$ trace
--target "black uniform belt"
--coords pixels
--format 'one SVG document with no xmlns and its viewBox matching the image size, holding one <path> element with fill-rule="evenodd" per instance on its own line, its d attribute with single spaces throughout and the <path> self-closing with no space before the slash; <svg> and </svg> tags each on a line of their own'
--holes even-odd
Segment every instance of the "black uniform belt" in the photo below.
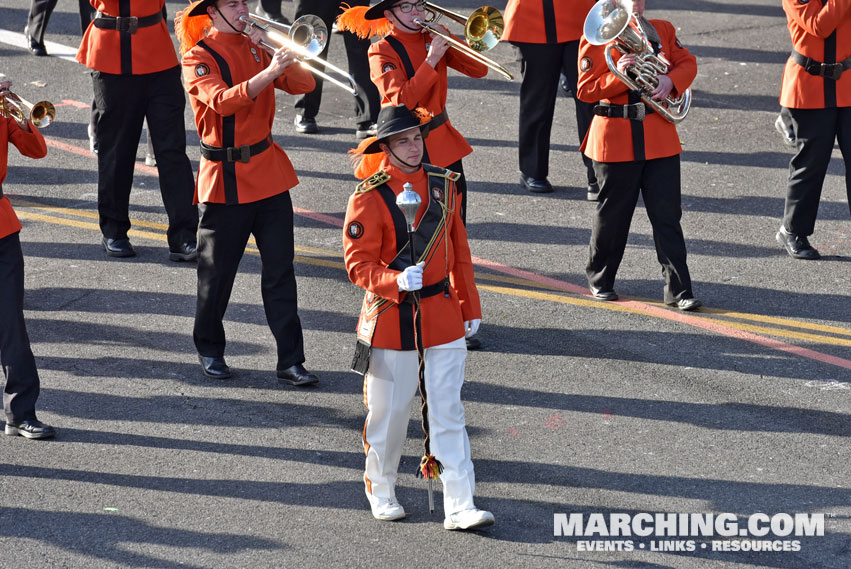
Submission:
<svg viewBox="0 0 851 569">
<path fill-rule="evenodd" d="M 248 163 L 251 157 L 261 153 L 270 147 L 271 143 L 271 137 L 267 137 L 259 142 L 252 145 L 244 145 L 236 147 L 229 147 L 223 148 L 211 146 L 201 142 L 200 147 L 202 156 L 208 160 L 222 162 L 239 162 Z"/>
<path fill-rule="evenodd" d="M 645 116 L 655 112 L 652 107 L 647 106 L 642 102 L 633 104 L 621 105 L 600 102 L 594 108 L 594 114 L 611 118 L 624 118 L 641 121 L 644 120 Z"/>
<path fill-rule="evenodd" d="M 445 279 L 433 284 L 425 286 L 415 292 L 419 293 L 420 299 L 431 297 L 441 293 L 444 293 L 446 297 L 449 297 L 449 280 L 445 278 Z M 402 302 L 412 304 L 413 302 L 412 295 L 408 294 L 403 298 Z"/>
<path fill-rule="evenodd" d="M 133 34 L 140 28 L 153 26 L 163 20 L 162 10 L 148 16 L 140 17 L 133 16 L 129 17 L 115 17 L 106 15 L 98 11 L 92 24 L 97 28 L 104 29 L 116 30 Z"/>
<path fill-rule="evenodd" d="M 851 69 L 851 57 L 836 63 L 825 63 L 814 60 L 803 55 L 793 50 L 790 56 L 794 62 L 803 67 L 809 74 L 839 81 L 843 71 Z"/>
<path fill-rule="evenodd" d="M 429 130 L 432 130 L 442 125 L 449 120 L 448 115 L 446 109 L 437 115 L 433 116 L 429 124 Z"/>
</svg>

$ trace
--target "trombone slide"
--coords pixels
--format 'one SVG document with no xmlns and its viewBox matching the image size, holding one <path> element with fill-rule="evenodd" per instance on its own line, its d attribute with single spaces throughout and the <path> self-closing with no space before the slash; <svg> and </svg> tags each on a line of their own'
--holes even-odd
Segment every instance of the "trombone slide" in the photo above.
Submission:
<svg viewBox="0 0 851 569">
<path fill-rule="evenodd" d="M 356 84 L 353 77 L 338 67 L 316 56 L 324 47 L 324 41 L 321 42 L 321 47 L 317 52 L 315 47 L 308 48 L 291 37 L 277 32 L 273 27 L 279 29 L 287 26 L 252 15 L 248 16 L 240 16 L 239 20 L 250 26 L 259 28 L 265 32 L 268 40 L 261 40 L 260 45 L 273 51 L 285 46 L 303 57 L 296 57 L 296 61 L 314 74 L 344 89 L 354 96 L 358 95 Z M 314 61 L 344 78 L 349 83 L 347 84 L 307 63 L 307 60 Z M 286 28 L 292 33 L 296 28 L 296 23 Z M 263 25 L 257 23 L 254 19 L 264 22 L 270 22 Z M 311 45 L 317 42 L 311 41 L 306 45 Z"/>
<path fill-rule="evenodd" d="M 514 76 L 506 69 L 498 63 L 483 55 L 466 44 L 447 34 L 439 30 L 433 25 L 418 18 L 413 21 L 430 33 L 446 40 L 449 45 L 469 57 L 495 71 L 507 79 L 513 80 Z"/>
</svg>

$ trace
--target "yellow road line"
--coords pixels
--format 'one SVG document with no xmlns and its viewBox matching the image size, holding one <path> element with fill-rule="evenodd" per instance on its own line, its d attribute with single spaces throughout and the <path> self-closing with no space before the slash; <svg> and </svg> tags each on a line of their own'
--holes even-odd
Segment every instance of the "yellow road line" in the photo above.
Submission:
<svg viewBox="0 0 851 569">
<path fill-rule="evenodd" d="M 851 329 L 805 322 L 787 318 L 738 312 L 722 309 L 703 307 L 700 313 L 723 317 L 724 321 L 713 318 L 715 322 L 733 329 L 755 333 L 840 346 L 851 346 L 851 340 L 824 335 L 785 329 L 736 322 L 728 319 L 737 319 L 844 336 L 851 336 Z M 557 292 L 548 292 L 482 284 L 478 288 L 492 292 L 536 300 L 656 317 L 646 312 L 616 303 L 606 303 L 565 293 L 556 288 L 522 278 L 479 273 L 476 281 L 494 282 Z M 15 205 L 48 212 L 52 215 L 19 210 L 17 214 L 26 219 L 96 231 L 100 231 L 98 223 L 58 217 L 56 213 L 97 220 L 98 214 L 92 211 L 48 206 L 17 200 Z M 334 269 L 345 270 L 344 264 L 340 261 L 318 258 L 314 256 L 341 258 L 340 252 L 296 245 L 296 252 L 316 256 L 295 255 L 296 262 Z M 137 227 L 160 230 L 156 232 L 137 229 L 130 229 L 129 236 L 166 242 L 167 224 L 133 219 L 132 224 Z M 250 238 L 247 253 L 258 255 L 254 239 Z M 650 305 L 662 306 L 659 302 L 647 299 L 631 299 Z"/>
</svg>

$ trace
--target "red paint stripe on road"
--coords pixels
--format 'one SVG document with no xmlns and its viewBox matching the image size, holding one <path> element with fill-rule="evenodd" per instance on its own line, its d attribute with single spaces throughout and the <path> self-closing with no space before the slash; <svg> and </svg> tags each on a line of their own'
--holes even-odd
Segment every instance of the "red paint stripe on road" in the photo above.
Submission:
<svg viewBox="0 0 851 569">
<path fill-rule="evenodd" d="M 851 369 L 851 360 L 819 352 L 748 332 L 730 328 L 718 322 L 705 318 L 698 317 L 637 301 L 620 300 L 615 302 L 650 315 L 700 328 L 730 337 L 754 343 L 770 348 L 844 368 Z M 529 280 L 544 285 L 568 292 L 589 296 L 587 288 L 530 272 L 477 257 L 473 257 L 474 264 L 489 268 L 494 271 Z"/>
<path fill-rule="evenodd" d="M 89 158 L 96 158 L 96 156 L 88 149 L 53 139 L 54 138 L 45 137 L 45 141 L 47 146 Z M 135 162 L 135 170 L 138 172 L 154 176 L 158 176 L 158 171 L 156 168 L 148 166 L 140 162 Z"/>
<path fill-rule="evenodd" d="M 61 107 L 70 106 L 77 108 L 86 109 L 91 108 L 91 105 L 89 104 L 74 100 L 68 99 L 62 99 L 61 103 L 58 103 L 53 106 L 57 107 Z"/>
<path fill-rule="evenodd" d="M 312 211 L 300 208 L 294 206 L 293 209 L 296 214 L 331 225 L 342 228 L 343 226 L 344 220 L 333 216 Z"/>
<path fill-rule="evenodd" d="M 715 321 L 651 305 L 638 301 L 621 300 L 616 302 L 650 315 L 710 331 L 722 335 L 746 341 L 769 348 L 851 370 L 851 360 L 816 351 L 752 333 L 733 329 Z M 473 256 L 474 264 L 494 271 L 524 279 L 567 292 L 587 296 L 589 291 L 586 287 L 540 275 L 496 262 Z M 293 213 L 337 227 L 343 227 L 344 220 L 337 217 L 295 207 Z M 46 142 L 49 146 L 83 156 L 96 157 L 89 150 L 46 137 Z M 158 175 L 158 169 L 136 162 L 136 170 L 152 175 Z"/>
</svg>

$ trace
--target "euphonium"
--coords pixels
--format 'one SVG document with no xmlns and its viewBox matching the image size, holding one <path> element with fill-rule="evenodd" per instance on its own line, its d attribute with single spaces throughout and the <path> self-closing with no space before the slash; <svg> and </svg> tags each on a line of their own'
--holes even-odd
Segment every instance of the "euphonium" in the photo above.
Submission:
<svg viewBox="0 0 851 569">
<path fill-rule="evenodd" d="M 691 102 L 691 90 L 687 89 L 678 97 L 669 96 L 662 100 L 653 100 L 649 94 L 659 85 L 658 77 L 668 72 L 671 63 L 663 56 L 655 54 L 648 40 L 637 15 L 633 13 L 633 0 L 599 0 L 592 8 L 584 22 L 584 36 L 591 45 L 603 45 L 611 43 L 605 50 L 605 58 L 610 71 L 631 89 L 639 92 L 642 100 L 668 121 L 675 124 L 683 120 L 689 111 Z M 616 49 L 624 54 L 635 54 L 637 63 L 629 68 L 629 74 L 622 74 L 617 68 L 612 56 L 612 49 Z"/>
<path fill-rule="evenodd" d="M 0 96 L 0 116 L 9 118 L 13 118 L 20 124 L 24 124 L 28 119 L 36 128 L 43 128 L 50 125 L 53 121 L 55 116 L 55 109 L 53 104 L 48 101 L 41 101 L 34 104 L 29 102 L 10 91 L 6 91 L 4 95 Z"/>
</svg>

